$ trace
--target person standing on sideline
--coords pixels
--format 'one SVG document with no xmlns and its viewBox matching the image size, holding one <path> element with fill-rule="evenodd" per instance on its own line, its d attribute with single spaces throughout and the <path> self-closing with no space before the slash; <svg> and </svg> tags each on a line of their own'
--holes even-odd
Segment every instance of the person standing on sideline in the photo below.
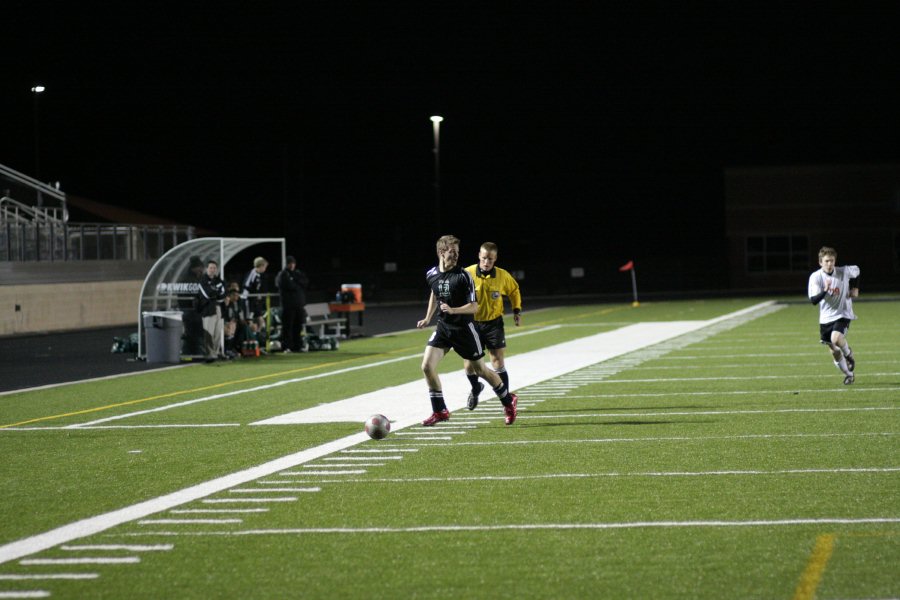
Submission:
<svg viewBox="0 0 900 600">
<path fill-rule="evenodd" d="M 819 304 L 820 341 L 830 349 L 835 366 L 845 375 L 843 383 L 847 386 L 855 382 L 855 361 L 852 350 L 849 346 L 846 337 L 851 321 L 856 319 L 852 306 L 852 298 L 858 297 L 858 280 L 861 272 L 858 266 L 852 265 L 840 267 L 836 266 L 837 253 L 835 249 L 826 246 L 821 248 L 818 254 L 820 269 L 810 275 L 808 285 L 808 295 L 812 304 Z"/>
<path fill-rule="evenodd" d="M 477 264 L 471 265 L 465 269 L 474 279 L 478 309 L 474 317 L 475 326 L 483 345 L 490 354 L 492 368 L 500 377 L 507 389 L 510 389 L 508 373 L 505 367 L 505 350 L 506 346 L 503 316 L 504 308 L 503 296 L 507 297 L 512 307 L 515 326 L 519 326 L 521 321 L 521 296 L 518 283 L 514 277 L 506 270 L 496 266 L 498 251 L 497 244 L 485 241 L 480 247 Z M 467 408 L 472 411 L 477 407 L 480 393 L 484 388 L 470 362 L 464 359 L 465 372 L 472 388 L 467 400 Z"/>
<path fill-rule="evenodd" d="M 224 334 L 224 327 L 222 306 L 226 295 L 224 283 L 218 274 L 218 263 L 214 260 L 208 260 L 205 273 L 201 276 L 197 299 L 198 312 L 201 316 L 204 335 L 204 347 L 207 362 L 214 362 L 218 356 L 224 356 L 223 338 Z"/>
<path fill-rule="evenodd" d="M 203 260 L 198 256 L 190 256 L 188 268 L 183 274 L 179 281 L 187 284 L 185 294 L 179 302 L 182 308 L 184 331 L 184 353 L 189 355 L 196 356 L 204 355 L 204 335 L 202 317 L 199 311 L 199 283 L 205 272 Z"/>
<path fill-rule="evenodd" d="M 250 312 L 250 316 L 260 331 L 264 330 L 265 322 L 264 316 L 266 312 L 266 302 L 262 295 L 267 291 L 263 275 L 267 269 L 268 263 L 266 259 L 260 256 L 255 258 L 253 262 L 253 268 L 244 277 L 242 284 L 242 291 L 241 295 Z"/>
<path fill-rule="evenodd" d="M 517 417 L 517 396 L 509 391 L 498 374 L 487 368 L 483 359 L 485 353 L 473 322 L 473 315 L 479 310 L 475 294 L 475 285 L 471 275 L 458 265 L 459 251 L 459 239 L 451 235 L 445 235 L 437 240 L 436 247 L 439 264 L 426 272 L 426 281 L 431 291 L 425 318 L 417 322 L 417 328 L 422 329 L 430 323 L 436 312 L 439 316 L 436 328 L 427 342 L 421 366 L 428 388 L 433 414 L 423 422 L 423 426 L 433 426 L 439 422 L 449 420 L 450 414 L 443 398 L 442 387 L 437 367 L 441 360 L 451 348 L 471 365 L 476 375 L 488 381 L 504 407 L 506 425 L 511 425 Z"/>
<path fill-rule="evenodd" d="M 303 272 L 296 269 L 296 259 L 292 256 L 286 256 L 286 267 L 278 274 L 276 282 L 281 297 L 282 319 L 282 350 L 287 353 L 305 350 L 305 339 L 302 334 L 306 321 L 305 305 L 306 301 L 306 290 L 309 284 L 308 276 Z"/>
</svg>

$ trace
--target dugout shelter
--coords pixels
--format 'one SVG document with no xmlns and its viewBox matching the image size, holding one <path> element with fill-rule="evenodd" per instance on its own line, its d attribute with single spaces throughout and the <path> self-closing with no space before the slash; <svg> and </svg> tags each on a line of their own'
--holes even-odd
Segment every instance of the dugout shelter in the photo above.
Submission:
<svg viewBox="0 0 900 600">
<path fill-rule="evenodd" d="M 144 313 L 167 314 L 178 318 L 186 312 L 193 310 L 193 300 L 199 289 L 198 276 L 190 269 L 200 263 L 204 271 L 209 260 L 214 260 L 219 264 L 220 276 L 224 274 L 227 263 L 242 251 L 260 244 L 279 244 L 283 269 L 286 255 L 284 238 L 238 238 L 207 237 L 188 240 L 172 248 L 164 254 L 153 264 L 144 280 L 140 294 L 137 318 L 138 324 L 138 347 L 137 358 L 147 359 L 147 351 L 144 328 Z"/>
</svg>

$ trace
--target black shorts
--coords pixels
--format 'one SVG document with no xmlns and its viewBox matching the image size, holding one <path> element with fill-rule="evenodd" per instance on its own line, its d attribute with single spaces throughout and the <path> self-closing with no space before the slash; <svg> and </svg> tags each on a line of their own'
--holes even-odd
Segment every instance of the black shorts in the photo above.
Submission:
<svg viewBox="0 0 900 600">
<path fill-rule="evenodd" d="M 506 348 L 504 322 L 502 316 L 493 320 L 481 322 L 476 322 L 475 326 L 478 333 L 485 348 L 490 349 L 499 349 Z"/>
<path fill-rule="evenodd" d="M 850 319 L 839 319 L 830 323 L 820 324 L 820 341 L 824 344 L 831 344 L 831 334 L 834 330 L 844 335 L 846 335 L 850 325 Z"/>
<path fill-rule="evenodd" d="M 485 354 L 481 341 L 473 323 L 461 325 L 448 325 L 439 320 L 435 331 L 428 340 L 427 345 L 445 350 L 451 348 L 463 359 L 473 361 L 483 358 Z"/>
</svg>

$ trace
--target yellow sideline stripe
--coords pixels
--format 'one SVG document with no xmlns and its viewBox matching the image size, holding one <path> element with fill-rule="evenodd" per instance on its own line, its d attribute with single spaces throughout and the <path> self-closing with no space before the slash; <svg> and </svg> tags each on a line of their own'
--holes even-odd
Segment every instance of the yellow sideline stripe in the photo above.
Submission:
<svg viewBox="0 0 900 600">
<path fill-rule="evenodd" d="M 834 534 L 825 534 L 817 537 L 816 542 L 806 567 L 801 577 L 793 596 L 793 600 L 813 600 L 827 563 L 831 556 L 834 548 L 835 538 Z"/>
<path fill-rule="evenodd" d="M 66 413 L 41 417 L 14 423 L 0 425 L 0 429 L 25 425 L 45 421 L 92 413 L 111 409 L 126 406 L 187 394 L 202 392 L 227 386 L 247 383 L 269 378 L 278 377 L 311 370 L 335 366 L 361 359 L 359 357 L 326 363 L 262 375 L 185 390 L 181 390 L 153 396 Z M 401 349 L 373 356 L 387 356 L 401 352 L 407 352 L 411 349 Z"/>
<path fill-rule="evenodd" d="M 46 421 L 92 413 L 181 395 L 202 392 L 227 386 L 241 384 L 269 378 L 279 377 L 305 371 L 338 365 L 361 359 L 357 357 L 350 359 L 284 371 L 190 389 L 177 391 L 83 410 L 25 420 L 25 421 L 0 425 L 0 429 L 15 427 Z M 589 316 L 594 316 L 622 310 L 630 307 L 623 306 L 607 308 L 597 311 L 592 311 L 576 315 L 548 321 L 542 325 L 556 321 L 562 321 Z M 376 358 L 380 356 L 388 356 L 412 350 L 412 348 L 396 349 L 389 352 L 379 354 L 367 358 Z"/>
<path fill-rule="evenodd" d="M 227 386 L 247 383 L 259 380 L 287 375 L 319 368 L 334 366 L 361 359 L 359 357 L 354 358 L 263 375 L 196 388 L 172 392 L 83 410 L 31 419 L 19 422 L 0 425 L 0 429 L 14 427 L 97 412 L 187 394 L 202 392 Z M 604 314 L 626 308 L 627 307 L 614 307 L 556 320 L 566 320 L 588 316 Z M 388 356 L 416 349 L 420 346 L 398 349 L 375 355 L 367 358 L 376 358 L 380 356 Z"/>
</svg>

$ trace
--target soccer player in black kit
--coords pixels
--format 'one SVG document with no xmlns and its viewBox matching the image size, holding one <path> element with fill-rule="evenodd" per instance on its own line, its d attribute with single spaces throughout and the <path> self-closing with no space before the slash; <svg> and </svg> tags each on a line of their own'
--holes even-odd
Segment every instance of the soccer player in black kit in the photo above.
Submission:
<svg viewBox="0 0 900 600">
<path fill-rule="evenodd" d="M 485 352 L 474 326 L 474 316 L 478 308 L 472 276 L 459 266 L 459 239 L 451 235 L 446 235 L 438 239 L 436 246 L 439 264 L 427 272 L 426 279 L 431 291 L 425 318 L 417 322 L 418 329 L 427 327 L 437 311 L 439 315 L 436 329 L 429 339 L 423 357 L 422 368 L 428 387 L 433 414 L 423 422 L 423 426 L 432 426 L 439 422 L 449 420 L 450 414 L 444 401 L 441 383 L 437 368 L 440 361 L 451 348 L 462 358 L 469 360 L 477 375 L 487 381 L 504 406 L 506 424 L 511 425 L 517 417 L 517 396 L 509 392 L 498 374 L 486 367 L 483 359 Z"/>
</svg>

